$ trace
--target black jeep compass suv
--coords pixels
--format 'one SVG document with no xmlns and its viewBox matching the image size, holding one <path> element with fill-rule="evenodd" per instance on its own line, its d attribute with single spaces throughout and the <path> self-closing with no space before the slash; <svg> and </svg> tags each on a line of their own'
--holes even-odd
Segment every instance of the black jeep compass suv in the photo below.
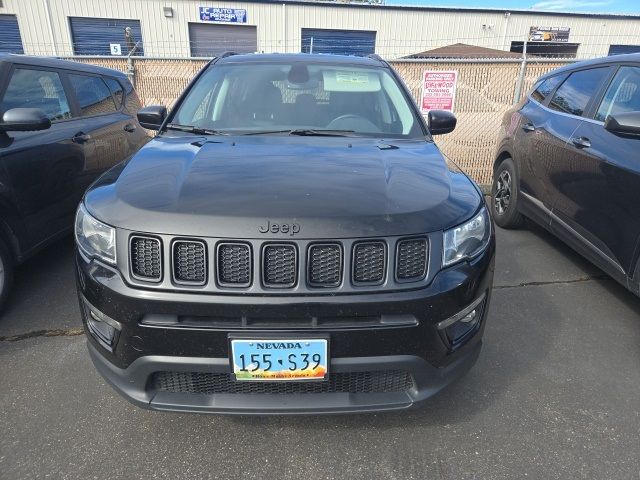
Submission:
<svg viewBox="0 0 640 480">
<path fill-rule="evenodd" d="M 121 394 L 138 405 L 154 409 L 236 413 L 289 413 L 369 411 L 406 408 L 428 398 L 472 366 L 479 354 L 492 283 L 495 243 L 490 216 L 478 187 L 443 157 L 430 135 L 452 131 L 456 119 L 447 112 L 430 112 L 427 127 L 410 95 L 390 66 L 380 59 L 321 55 L 225 55 L 211 62 L 194 79 L 168 116 L 164 107 L 147 107 L 137 114 L 142 126 L 158 130 L 158 135 L 126 163 L 110 170 L 88 190 L 78 210 L 76 224 L 78 289 L 91 357 L 98 370 Z"/>
</svg>

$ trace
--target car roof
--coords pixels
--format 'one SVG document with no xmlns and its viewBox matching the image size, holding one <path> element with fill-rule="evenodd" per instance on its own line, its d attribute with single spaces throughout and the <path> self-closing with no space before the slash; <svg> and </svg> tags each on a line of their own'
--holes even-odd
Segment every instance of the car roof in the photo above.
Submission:
<svg viewBox="0 0 640 480">
<path fill-rule="evenodd" d="M 123 72 L 116 70 L 89 64 L 49 57 L 43 57 L 3 53 L 0 53 L 0 62 L 13 63 L 17 63 L 27 65 L 43 67 L 62 69 L 113 76 L 121 78 L 127 78 Z"/>
<path fill-rule="evenodd" d="M 248 63 L 276 63 L 303 62 L 309 64 L 342 64 L 366 66 L 386 66 L 386 63 L 378 57 L 374 56 L 362 56 L 323 54 L 293 53 L 271 53 L 267 54 L 259 53 L 253 54 L 230 54 L 224 55 L 215 60 L 215 64 Z"/>
<path fill-rule="evenodd" d="M 584 68 L 601 65 L 612 65 L 624 63 L 640 63 L 640 53 L 632 53 L 630 54 L 626 54 L 616 55 L 587 60 L 569 64 L 541 76 L 540 79 L 545 79 L 551 76 Z"/>
</svg>

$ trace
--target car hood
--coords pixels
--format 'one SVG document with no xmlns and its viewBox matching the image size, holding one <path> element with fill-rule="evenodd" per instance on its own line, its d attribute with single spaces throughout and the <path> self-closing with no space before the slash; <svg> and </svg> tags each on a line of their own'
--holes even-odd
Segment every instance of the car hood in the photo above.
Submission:
<svg viewBox="0 0 640 480">
<path fill-rule="evenodd" d="M 116 227 L 143 232 L 234 238 L 261 238 L 266 228 L 269 238 L 354 238 L 366 236 L 408 235 L 442 230 L 462 222 L 477 210 L 482 199 L 477 189 L 467 177 L 447 163 L 435 144 L 424 140 L 382 140 L 367 138 L 332 137 L 234 136 L 202 137 L 178 134 L 156 137 L 127 162 L 108 172 L 91 187 L 85 198 L 87 208 L 97 218 Z"/>
</svg>

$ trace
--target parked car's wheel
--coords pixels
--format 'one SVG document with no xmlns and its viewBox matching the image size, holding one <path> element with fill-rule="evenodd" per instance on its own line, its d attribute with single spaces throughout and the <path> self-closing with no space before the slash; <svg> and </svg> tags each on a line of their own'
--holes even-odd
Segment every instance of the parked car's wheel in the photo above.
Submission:
<svg viewBox="0 0 640 480">
<path fill-rule="evenodd" d="M 494 219 L 496 224 L 503 228 L 519 228 L 524 222 L 524 217 L 517 209 L 519 198 L 519 185 L 516 171 L 514 163 L 511 158 L 505 158 L 496 170 L 492 188 L 492 202 Z"/>
<path fill-rule="evenodd" d="M 0 238 L 0 314 L 4 308 L 13 283 L 13 270 L 14 264 L 12 256 L 9 249 L 4 242 Z"/>
</svg>

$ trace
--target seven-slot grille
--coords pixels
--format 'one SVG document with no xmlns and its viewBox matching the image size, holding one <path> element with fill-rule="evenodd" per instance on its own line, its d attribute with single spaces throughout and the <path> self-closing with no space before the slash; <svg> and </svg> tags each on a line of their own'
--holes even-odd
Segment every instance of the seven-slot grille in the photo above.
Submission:
<svg viewBox="0 0 640 480">
<path fill-rule="evenodd" d="M 414 280 L 418 280 L 422 278 L 426 275 L 427 257 L 427 243 L 425 238 L 419 238 L 415 239 L 410 239 L 399 241 L 398 246 L 396 260 L 396 278 L 401 281 Z"/>
<path fill-rule="evenodd" d="M 380 241 L 373 242 L 362 242 L 355 245 L 353 253 L 353 279 L 356 284 L 379 284 L 383 282 L 385 274 L 386 254 L 386 250 L 385 243 Z"/>
<path fill-rule="evenodd" d="M 218 246 L 217 259 L 217 267 L 218 283 L 223 286 L 241 287 L 251 285 L 252 260 L 251 249 L 250 245 L 239 243 L 223 243 Z"/>
<path fill-rule="evenodd" d="M 202 285 L 206 283 L 207 267 L 206 248 L 204 243 L 200 241 L 182 240 L 178 240 L 173 243 L 173 271 L 174 279 L 177 283 L 181 283 L 197 285 Z"/>
<path fill-rule="evenodd" d="M 342 250 L 339 244 L 318 244 L 309 246 L 308 265 L 308 278 L 310 286 L 333 287 L 340 285 L 342 276 Z"/>
<path fill-rule="evenodd" d="M 297 263 L 296 246 L 289 244 L 267 244 L 263 249 L 263 282 L 266 287 L 287 288 L 295 285 L 297 276 Z"/>
<path fill-rule="evenodd" d="M 354 242 L 350 257 L 351 283 L 354 287 L 379 285 L 385 282 L 387 264 L 394 266 L 395 281 L 400 282 L 416 282 L 424 279 L 427 273 L 429 251 L 427 237 L 401 239 L 397 242 L 394 255 L 388 255 L 387 241 L 377 240 Z M 237 288 L 250 287 L 253 282 L 253 274 L 254 252 L 252 245 L 247 242 L 220 242 L 216 245 L 212 270 L 215 274 L 216 282 L 220 287 Z M 260 250 L 260 274 L 262 286 L 268 288 L 292 288 L 296 285 L 299 273 L 298 248 L 294 243 L 273 243 L 265 242 Z M 306 281 L 308 288 L 336 288 L 342 286 L 342 273 L 345 267 L 343 245 L 338 241 L 325 243 L 311 243 L 306 250 Z M 208 283 L 209 261 L 207 245 L 204 240 L 176 239 L 171 244 L 170 267 L 173 283 L 187 285 L 204 285 Z M 159 238 L 142 235 L 131 235 L 130 240 L 130 264 L 131 274 L 134 279 L 149 282 L 162 282 L 163 264 L 162 242 Z"/>
<path fill-rule="evenodd" d="M 162 274 L 161 243 L 159 239 L 151 237 L 133 236 L 130 241 L 130 256 L 132 273 L 134 277 L 149 281 L 160 281 Z"/>
</svg>

